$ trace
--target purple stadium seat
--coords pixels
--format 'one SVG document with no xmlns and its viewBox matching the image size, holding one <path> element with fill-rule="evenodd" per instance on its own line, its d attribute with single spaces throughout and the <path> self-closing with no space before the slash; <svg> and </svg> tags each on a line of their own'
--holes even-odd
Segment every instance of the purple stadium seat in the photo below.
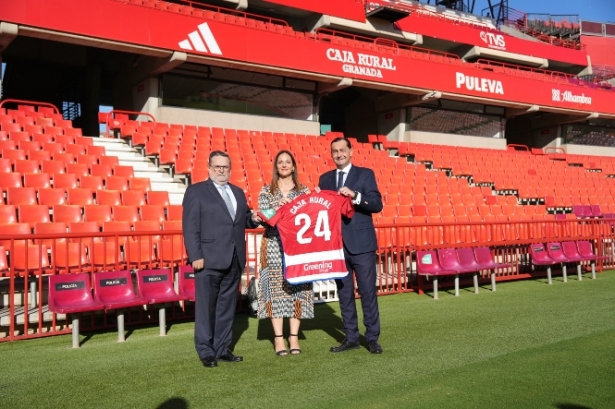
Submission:
<svg viewBox="0 0 615 409">
<path fill-rule="evenodd" d="M 547 267 L 548 279 L 548 284 L 552 284 L 551 270 L 550 266 L 558 262 L 550 258 L 542 242 L 541 243 L 529 245 L 529 252 L 532 258 L 532 263 L 535 265 L 545 265 L 549 267 Z"/>
<path fill-rule="evenodd" d="M 477 294 L 479 293 L 478 282 L 478 270 L 486 269 L 478 263 L 475 258 L 474 252 L 471 248 L 465 247 L 467 248 L 456 248 L 456 256 L 459 262 L 459 265 L 463 268 L 476 273 L 473 276 L 474 285 L 475 293 Z"/>
<path fill-rule="evenodd" d="M 118 342 L 125 342 L 124 325 L 124 318 L 123 309 L 147 304 L 147 300 L 140 297 L 135 294 L 131 275 L 131 271 L 109 271 L 94 274 L 94 292 L 95 300 L 104 305 L 105 309 L 117 309 Z"/>
<path fill-rule="evenodd" d="M 100 303 L 94 300 L 92 296 L 89 274 L 85 273 L 83 274 L 73 274 L 53 275 L 49 276 L 48 297 L 48 304 L 49 310 L 57 314 L 74 314 L 72 318 L 72 348 L 79 348 L 79 316 L 75 313 L 98 310 L 102 310 L 105 307 Z"/>
<path fill-rule="evenodd" d="M 585 210 L 583 205 L 573 205 L 572 208 L 573 214 L 578 218 L 585 218 L 591 216 L 585 214 Z"/>
<path fill-rule="evenodd" d="M 438 299 L 438 283 L 437 276 L 450 275 L 455 275 L 455 290 L 458 294 L 458 271 L 446 270 L 440 265 L 436 252 L 432 250 L 424 251 L 419 250 L 417 253 L 417 271 L 419 275 L 433 276 L 434 299 Z"/>
<path fill-rule="evenodd" d="M 571 241 L 561 242 L 563 254 L 572 262 L 579 262 L 577 266 L 577 270 L 579 281 L 583 280 L 582 279 L 582 267 L 580 262 L 586 260 L 579 254 L 579 253 L 575 242 Z"/>
<path fill-rule="evenodd" d="M 595 279 L 595 261 L 609 258 L 609 256 L 600 256 L 596 255 L 592 249 L 592 244 L 588 241 L 577 241 L 576 243 L 578 250 L 579 254 L 586 260 L 592 261 L 592 279 Z"/>
<path fill-rule="evenodd" d="M 448 270 L 455 271 L 458 273 L 462 273 L 475 272 L 476 275 L 478 271 L 473 268 L 466 268 L 460 264 L 458 258 L 457 253 L 454 249 L 451 248 L 447 249 L 440 249 L 437 251 L 439 262 L 443 269 Z M 458 285 L 458 275 L 455 279 L 456 284 L 455 289 L 455 296 L 459 296 Z M 475 292 L 477 292 L 477 275 L 475 278 Z"/>
<path fill-rule="evenodd" d="M 561 243 L 557 242 L 549 242 L 546 246 L 547 252 L 550 258 L 556 262 L 558 262 L 561 264 L 563 273 L 563 282 L 567 282 L 567 276 L 566 263 L 572 262 L 572 260 L 568 259 L 564 253 L 562 247 Z"/>
<path fill-rule="evenodd" d="M 592 205 L 590 206 L 591 212 L 593 217 L 600 217 L 600 218 L 604 216 L 601 210 L 599 205 Z"/>
<path fill-rule="evenodd" d="M 495 274 L 496 269 L 511 267 L 513 265 L 509 263 L 496 263 L 493 258 L 490 249 L 485 246 L 474 248 L 474 251 L 477 263 L 481 265 L 483 269 L 487 269 L 491 270 L 492 291 L 496 291 Z"/>
<path fill-rule="evenodd" d="M 146 300 L 150 304 L 160 304 L 177 302 L 184 299 L 182 296 L 177 294 L 174 289 L 173 281 L 170 269 L 160 269 L 158 270 L 141 270 L 137 272 L 137 278 L 138 296 Z M 159 316 L 160 336 L 166 335 L 166 318 L 164 304 L 159 310 Z"/>
<path fill-rule="evenodd" d="M 195 300 L 195 282 L 194 271 L 191 266 L 179 266 L 179 294 L 183 299 L 194 302 Z"/>
</svg>

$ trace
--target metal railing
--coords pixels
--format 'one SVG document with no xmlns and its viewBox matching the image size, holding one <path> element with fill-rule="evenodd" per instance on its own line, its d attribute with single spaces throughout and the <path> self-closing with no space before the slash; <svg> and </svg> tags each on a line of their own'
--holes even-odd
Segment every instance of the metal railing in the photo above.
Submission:
<svg viewBox="0 0 615 409">
<path fill-rule="evenodd" d="M 181 231 L 164 231 L 138 232 L 134 231 L 66 234 L 62 235 L 42 234 L 16 236 L 0 235 L 0 245 L 4 245 L 3 253 L 8 255 L 8 267 L 0 272 L 0 342 L 70 333 L 68 317 L 51 313 L 47 308 L 47 279 L 48 275 L 84 272 L 94 275 L 98 272 L 125 269 L 131 270 L 165 268 L 177 271 L 178 267 L 187 263 Z M 545 270 L 533 265 L 527 251 L 531 243 L 558 241 L 591 240 L 598 255 L 609 255 L 602 265 L 614 268 L 615 219 L 545 220 L 523 221 L 440 223 L 419 224 L 415 223 L 378 224 L 376 229 L 378 240 L 377 289 L 379 295 L 413 292 L 423 293 L 430 284 L 416 273 L 415 250 L 487 246 L 491 248 L 497 261 L 512 263 L 512 267 L 497 271 L 497 281 L 540 277 Z M 246 292 L 252 277 L 258 278 L 260 265 L 260 244 L 262 229 L 246 231 L 247 251 L 247 264 L 240 283 L 239 311 L 247 308 Z M 99 311 L 82 315 L 82 330 L 110 328 L 114 327 L 114 314 Z M 127 325 L 157 322 L 157 315 L 150 310 L 140 307 L 130 309 L 126 316 Z M 170 311 L 169 320 L 190 319 L 193 315 L 193 305 L 187 301 L 174 304 Z M 314 292 L 334 291 L 335 285 L 322 282 Z M 488 270 L 480 273 L 482 282 L 490 282 Z M 452 285 L 452 281 L 443 281 L 440 286 Z"/>
</svg>

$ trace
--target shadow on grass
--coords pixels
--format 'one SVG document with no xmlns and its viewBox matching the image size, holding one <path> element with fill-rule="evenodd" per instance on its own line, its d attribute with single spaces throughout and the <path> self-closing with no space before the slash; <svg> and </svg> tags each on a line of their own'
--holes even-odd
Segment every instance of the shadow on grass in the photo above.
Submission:
<svg viewBox="0 0 615 409">
<path fill-rule="evenodd" d="M 554 406 L 559 409 L 592 409 L 591 407 L 587 406 L 574 404 L 568 403 L 558 403 L 554 405 Z"/>
<path fill-rule="evenodd" d="M 230 347 L 232 351 L 236 345 L 241 337 L 242 337 L 244 332 L 249 328 L 249 322 L 250 318 L 248 314 L 244 313 L 237 313 L 234 318 L 233 325 L 233 339 Z"/>
<path fill-rule="evenodd" d="M 183 398 L 178 398 L 174 397 L 169 399 L 158 406 L 157 407 L 156 409 L 187 409 L 188 405 L 187 401 Z"/>
<path fill-rule="evenodd" d="M 341 344 L 345 336 L 342 331 L 343 325 L 342 319 L 330 305 L 326 303 L 323 303 L 314 305 L 315 315 L 314 319 L 306 319 L 302 320 L 299 335 L 299 339 L 306 339 L 304 332 L 319 330 L 324 331 L 336 341 Z M 257 340 L 269 340 L 273 348 L 274 342 L 273 338 L 274 334 L 270 319 L 258 319 Z M 284 319 L 284 331 L 285 337 L 289 334 L 288 319 Z"/>
</svg>

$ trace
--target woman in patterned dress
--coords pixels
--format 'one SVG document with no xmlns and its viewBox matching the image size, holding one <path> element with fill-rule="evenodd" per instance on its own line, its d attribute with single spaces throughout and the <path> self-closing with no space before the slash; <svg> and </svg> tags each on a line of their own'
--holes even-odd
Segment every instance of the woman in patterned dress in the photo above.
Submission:
<svg viewBox="0 0 615 409">
<path fill-rule="evenodd" d="M 311 283 L 296 285 L 289 284 L 283 277 L 281 244 L 277 229 L 267 225 L 262 240 L 260 253 L 261 269 L 258 290 L 258 318 L 263 320 L 270 317 L 275 335 L 274 342 L 275 353 L 280 356 L 288 355 L 283 336 L 283 318 L 289 318 L 290 334 L 288 340 L 291 354 L 295 355 L 301 353 L 298 337 L 301 319 L 310 319 L 314 317 L 313 296 L 313 287 Z M 296 168 L 296 162 L 290 151 L 282 150 L 275 157 L 271 184 L 263 186 L 259 195 L 259 207 L 261 211 L 269 209 L 277 209 L 300 195 L 310 193 L 306 186 L 300 185 Z"/>
</svg>

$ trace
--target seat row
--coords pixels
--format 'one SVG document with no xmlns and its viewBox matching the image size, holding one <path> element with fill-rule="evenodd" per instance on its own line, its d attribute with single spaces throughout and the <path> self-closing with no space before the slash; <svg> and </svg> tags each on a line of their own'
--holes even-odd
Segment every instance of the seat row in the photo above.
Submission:
<svg viewBox="0 0 615 409">
<path fill-rule="evenodd" d="M 567 276 L 566 263 L 577 263 L 577 270 L 579 282 L 582 280 L 582 267 L 581 262 L 587 261 L 591 262 L 592 274 L 592 279 L 596 279 L 595 272 L 595 261 L 609 258 L 611 256 L 599 256 L 595 254 L 589 241 L 568 241 L 564 242 L 550 242 L 545 245 L 541 243 L 532 244 L 529 248 L 529 253 L 532 258 L 533 265 L 543 265 L 547 266 L 548 284 L 552 284 L 551 265 L 561 264 L 563 275 L 563 281 L 567 283 Z"/>
<path fill-rule="evenodd" d="M 175 291 L 173 277 L 170 269 L 148 270 L 139 270 L 136 274 L 136 293 L 134 286 L 131 271 L 113 271 L 90 274 L 84 273 L 64 275 L 49 275 L 48 295 L 49 310 L 57 314 L 72 314 L 72 348 L 79 348 L 79 312 L 106 310 L 117 310 L 118 342 L 125 342 L 124 325 L 124 309 L 132 307 L 141 307 L 146 305 L 174 303 L 181 301 L 195 301 L 195 295 L 194 272 L 190 266 L 179 267 L 178 292 Z M 160 336 L 166 335 L 166 318 L 164 305 L 159 310 Z M 90 277 L 94 280 L 92 287 Z"/>
<path fill-rule="evenodd" d="M 434 295 L 433 298 L 438 300 L 438 276 L 455 275 L 455 296 L 459 296 L 459 274 L 473 272 L 474 289 L 474 293 L 478 293 L 478 272 L 482 270 L 491 270 L 491 279 L 492 291 L 496 291 L 495 274 L 495 270 L 504 268 L 511 267 L 511 264 L 501 263 L 496 263 L 492 255 L 491 250 L 487 247 L 477 247 L 475 248 L 466 247 L 462 248 L 453 248 L 434 250 L 417 250 L 417 271 L 419 275 L 428 276 L 432 277 Z"/>
<path fill-rule="evenodd" d="M 181 221 L 136 221 L 132 230 L 129 222 L 102 222 L 102 233 L 116 233 L 105 237 L 100 237 L 101 231 L 97 222 L 62 223 L 35 223 L 33 232 L 45 238 L 28 239 L 16 238 L 9 240 L 0 240 L 0 275 L 12 271 L 16 274 L 45 272 L 50 270 L 58 273 L 115 268 L 139 268 L 144 266 L 155 267 L 186 261 L 187 257 L 181 236 L 170 233 L 181 231 Z M 32 233 L 30 227 L 25 222 L 2 226 L 2 230 L 10 234 L 26 237 Z M 73 235 L 70 239 L 66 239 L 67 232 Z"/>
<path fill-rule="evenodd" d="M 129 190 L 147 192 L 151 191 L 151 182 L 150 178 L 132 177 L 112 175 L 103 177 L 85 174 L 86 168 L 82 174 L 72 173 L 51 174 L 45 173 L 25 173 L 23 177 L 21 173 L 0 173 L 0 190 L 8 192 L 9 189 L 13 189 L 16 194 L 22 189 L 46 189 L 50 188 L 61 189 L 75 189 L 79 188 L 95 191 L 102 191 L 106 190 L 117 191 L 125 191 Z M 128 168 L 126 174 L 133 170 Z"/>
<path fill-rule="evenodd" d="M 81 136 L 81 130 L 77 131 L 73 131 L 72 125 L 70 121 L 49 119 L 45 118 L 36 122 L 33 118 L 22 117 L 24 118 L 15 122 L 10 122 L 9 118 L 5 118 L 3 123 L 0 119 L 0 131 L 8 133 L 18 133 L 22 132 L 28 135 L 28 137 L 34 134 L 56 135 L 59 136 L 64 135 L 77 136 Z"/>
<path fill-rule="evenodd" d="M 6 206 L 35 205 L 55 206 L 56 205 L 77 205 L 81 206 L 97 204 L 101 205 L 120 206 L 169 206 L 169 201 L 168 192 L 164 191 L 130 190 L 101 190 L 102 184 L 95 190 L 89 187 L 79 188 L 48 188 L 20 187 L 3 189 L 5 188 L 0 187 L 0 206 L 4 205 L 6 201 Z"/>
<path fill-rule="evenodd" d="M 20 173 L 39 173 L 43 168 L 43 163 L 53 161 L 62 163 L 67 173 L 81 173 L 90 174 L 91 167 L 95 165 L 106 165 L 117 166 L 119 162 L 118 157 L 112 157 L 108 160 L 99 160 L 102 158 L 107 158 L 104 153 L 76 155 L 71 153 L 60 152 L 40 151 L 8 150 L 4 148 L 1 153 L 2 157 L 4 172 L 11 170 L 15 172 Z M 77 172 L 70 172 L 71 167 L 80 170 Z M 7 166 L 9 163 L 11 167 Z"/>
<path fill-rule="evenodd" d="M 164 221 L 181 220 L 183 209 L 181 205 L 169 205 L 165 206 L 159 205 L 130 206 L 90 205 L 81 206 L 75 205 L 56 205 L 51 207 L 44 205 L 22 205 L 17 207 L 17 213 L 14 205 L 0 205 L 0 222 L 4 227 L 16 223 L 27 223 L 32 229 L 35 223 L 48 223 L 52 221 L 62 223 L 95 222 L 101 227 L 103 222 L 118 221 L 124 221 L 130 223 L 134 223 L 138 221 L 156 221 L 160 223 Z"/>
</svg>

